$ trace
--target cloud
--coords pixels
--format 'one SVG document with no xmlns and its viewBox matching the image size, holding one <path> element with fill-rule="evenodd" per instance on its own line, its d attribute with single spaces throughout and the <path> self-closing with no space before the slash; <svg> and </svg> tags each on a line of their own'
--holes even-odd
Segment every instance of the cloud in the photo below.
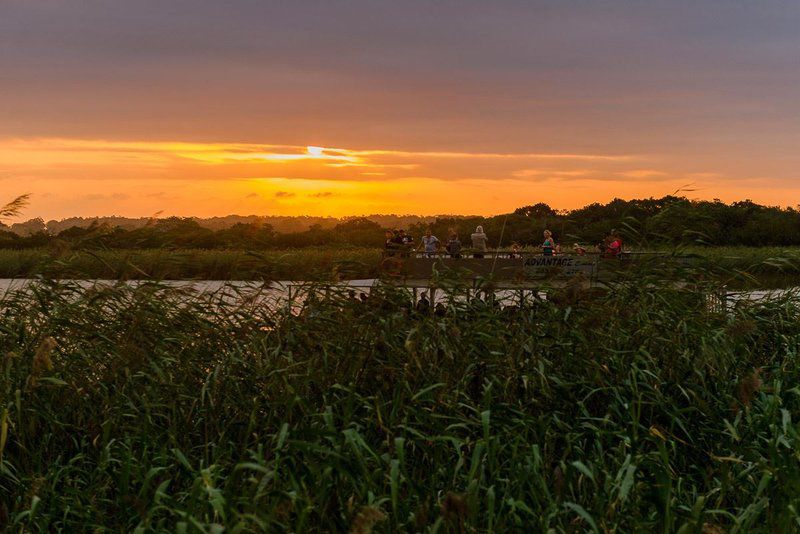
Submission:
<svg viewBox="0 0 800 534">
<path fill-rule="evenodd" d="M 249 199 L 254 198 L 261 198 L 261 195 L 257 194 L 259 193 L 252 192 L 245 196 L 245 198 Z"/>
<path fill-rule="evenodd" d="M 560 178 L 569 177 L 581 177 L 593 174 L 595 171 L 588 169 L 560 170 L 528 169 L 522 169 L 524 170 L 514 171 L 512 175 L 519 178 L 534 177 L 545 177 L 549 178 L 562 177 Z"/>
<path fill-rule="evenodd" d="M 714 172 L 695 172 L 687 174 L 687 178 L 694 179 L 712 179 L 725 178 L 722 174 Z"/>
<path fill-rule="evenodd" d="M 123 193 L 112 193 L 108 194 L 96 193 L 88 194 L 81 196 L 82 200 L 96 201 L 102 201 L 111 200 L 118 201 L 130 199 L 130 195 Z"/>
<path fill-rule="evenodd" d="M 333 196 L 334 193 L 329 191 L 324 191 L 322 192 L 315 193 L 308 195 L 308 196 L 312 198 L 325 198 Z"/>
<path fill-rule="evenodd" d="M 689 178 L 720 180 L 722 175 L 706 172 L 708 168 L 669 167 L 667 163 L 652 156 L 630 154 L 596 153 L 571 150 L 547 152 L 534 150 L 515 152 L 476 151 L 433 151 L 358 147 L 331 147 L 265 143 L 197 142 L 50 138 L 0 138 L 0 171 L 58 187 L 75 182 L 78 177 L 86 182 L 101 181 L 120 184 L 116 190 L 142 196 L 142 182 L 148 180 L 162 187 L 172 183 L 183 189 L 182 183 L 204 184 L 235 184 L 241 198 L 256 199 L 251 184 L 255 181 L 280 180 L 282 185 L 269 191 L 261 191 L 261 196 L 287 200 L 295 196 L 310 199 L 330 198 L 331 195 L 313 193 L 321 189 L 337 191 L 338 184 L 349 187 L 385 189 L 401 182 L 425 180 L 459 184 L 461 192 L 469 184 L 515 181 L 522 187 L 535 188 L 546 182 L 561 185 L 615 182 L 639 184 Z M 101 201 L 102 195 L 85 199 Z"/>
<path fill-rule="evenodd" d="M 668 173 L 661 171 L 653 169 L 637 169 L 618 173 L 622 176 L 628 178 L 642 179 L 643 178 L 659 178 L 668 176 Z"/>
</svg>

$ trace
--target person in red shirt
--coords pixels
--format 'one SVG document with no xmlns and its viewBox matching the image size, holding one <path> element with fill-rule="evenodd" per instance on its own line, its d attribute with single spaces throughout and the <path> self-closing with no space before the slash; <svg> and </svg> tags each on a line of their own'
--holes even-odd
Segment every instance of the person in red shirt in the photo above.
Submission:
<svg viewBox="0 0 800 534">
<path fill-rule="evenodd" d="M 619 233 L 614 230 L 612 230 L 607 243 L 606 250 L 606 256 L 612 258 L 618 258 L 622 255 L 623 245 L 622 239 L 619 234 Z"/>
</svg>

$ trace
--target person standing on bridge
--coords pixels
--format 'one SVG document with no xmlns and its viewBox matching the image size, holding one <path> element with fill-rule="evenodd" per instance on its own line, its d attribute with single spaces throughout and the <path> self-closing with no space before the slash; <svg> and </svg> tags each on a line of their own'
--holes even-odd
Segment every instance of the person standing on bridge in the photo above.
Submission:
<svg viewBox="0 0 800 534">
<path fill-rule="evenodd" d="M 385 232 L 385 236 L 384 255 L 389 256 L 394 256 L 397 252 L 399 248 L 397 237 L 395 232 L 387 229 Z"/>
<path fill-rule="evenodd" d="M 552 256 L 556 246 L 554 239 L 552 237 L 552 232 L 546 229 L 543 233 L 544 237 L 544 241 L 541 246 L 543 255 L 546 256 Z"/>
<path fill-rule="evenodd" d="M 426 257 L 431 257 L 435 256 L 438 251 L 440 242 L 437 237 L 432 235 L 432 230 L 428 228 L 425 233 L 425 234 L 421 239 L 420 244 L 418 248 L 423 248 Z"/>
<path fill-rule="evenodd" d="M 606 257 L 613 258 L 620 258 L 622 254 L 623 247 L 623 243 L 620 234 L 616 230 L 612 230 L 607 240 L 606 250 L 605 251 Z"/>
<path fill-rule="evenodd" d="M 461 242 L 458 237 L 457 233 L 452 229 L 445 247 L 447 252 L 451 258 L 461 258 Z"/>
<path fill-rule="evenodd" d="M 401 254 L 402 257 L 407 257 L 410 255 L 410 251 L 414 249 L 414 238 L 403 229 L 399 229 L 397 233 L 399 246 L 402 251 Z"/>
<path fill-rule="evenodd" d="M 486 234 L 485 234 L 482 226 L 477 226 L 475 232 L 471 236 L 473 252 L 473 258 L 483 258 L 488 249 L 487 241 L 488 239 Z"/>
</svg>

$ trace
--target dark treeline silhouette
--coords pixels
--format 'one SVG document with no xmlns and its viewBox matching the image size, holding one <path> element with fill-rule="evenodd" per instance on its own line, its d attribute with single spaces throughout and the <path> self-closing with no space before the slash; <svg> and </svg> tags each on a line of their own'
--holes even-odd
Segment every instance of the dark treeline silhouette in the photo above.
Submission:
<svg viewBox="0 0 800 534">
<path fill-rule="evenodd" d="M 524 245 L 539 245 L 545 227 L 552 231 L 558 242 L 568 245 L 574 242 L 597 243 L 613 229 L 622 233 L 627 243 L 648 246 L 700 243 L 710 245 L 779 246 L 800 245 L 800 213 L 797 209 L 762 206 L 748 200 L 727 204 L 720 201 L 698 201 L 672 195 L 657 199 L 614 200 L 606 204 L 595 203 L 570 211 L 558 211 L 543 203 L 522 207 L 509 214 L 487 217 L 438 217 L 432 222 L 415 222 L 405 229 L 418 241 L 429 226 L 440 239 L 455 231 L 464 239 L 479 225 L 484 227 L 492 247 L 509 246 L 515 242 Z M 313 247 L 332 245 L 379 247 L 384 243 L 384 227 L 370 218 L 351 218 L 327 227 L 316 224 L 301 232 L 279 233 L 270 224 L 242 223 L 215 230 L 201 225 L 196 219 L 172 217 L 154 220 L 142 227 L 128 228 L 106 224 L 94 224 L 87 227 L 71 227 L 54 234 L 48 233 L 46 226 L 24 237 L 0 227 L 0 247 L 24 249 L 67 243 L 88 247 L 133 249 L 147 248 L 253 249 Z"/>
</svg>

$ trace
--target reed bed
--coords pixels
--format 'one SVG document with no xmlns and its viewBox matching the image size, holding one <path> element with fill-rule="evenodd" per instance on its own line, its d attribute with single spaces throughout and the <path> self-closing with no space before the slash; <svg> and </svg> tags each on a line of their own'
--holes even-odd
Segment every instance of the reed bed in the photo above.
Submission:
<svg viewBox="0 0 800 534">
<path fill-rule="evenodd" d="M 306 299 L 302 312 L 214 295 L 191 294 L 154 283 L 85 291 L 68 283 L 44 282 L 0 300 L 0 411 L 0 522 L 13 531 L 303 532 L 307 531 L 560 532 L 788 532 L 800 529 L 800 361 L 800 309 L 795 295 L 725 310 L 711 307 L 703 296 L 719 289 L 713 283 L 676 284 L 667 275 L 619 281 L 601 293 L 572 288 L 526 305 L 502 308 L 483 301 L 454 302 L 435 313 L 414 310 L 402 291 L 382 287 L 362 303 L 346 294 L 320 292 Z"/>
<path fill-rule="evenodd" d="M 0 278 L 12 278 L 42 276 L 52 278 L 149 279 L 164 280 L 187 279 L 238 280 L 329 280 L 336 277 L 363 278 L 376 277 L 381 255 L 380 249 L 341 247 L 323 247 L 315 249 L 274 250 L 260 251 L 183 249 L 87 250 L 32 249 L 28 250 L 0 249 Z"/>
</svg>

